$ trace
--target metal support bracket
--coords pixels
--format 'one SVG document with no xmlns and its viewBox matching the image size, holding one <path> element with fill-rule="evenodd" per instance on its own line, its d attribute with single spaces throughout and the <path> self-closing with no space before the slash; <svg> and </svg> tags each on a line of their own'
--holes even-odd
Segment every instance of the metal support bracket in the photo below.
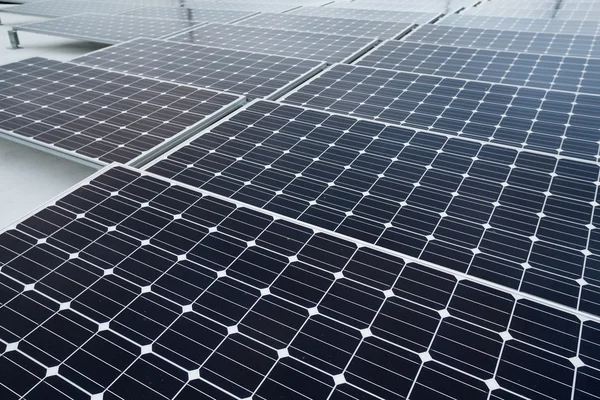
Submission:
<svg viewBox="0 0 600 400">
<path fill-rule="evenodd" d="M 20 42 L 18 36 L 17 31 L 13 30 L 8 31 L 8 33 L 11 45 L 12 50 L 13 49 L 19 49 Z"/>
</svg>

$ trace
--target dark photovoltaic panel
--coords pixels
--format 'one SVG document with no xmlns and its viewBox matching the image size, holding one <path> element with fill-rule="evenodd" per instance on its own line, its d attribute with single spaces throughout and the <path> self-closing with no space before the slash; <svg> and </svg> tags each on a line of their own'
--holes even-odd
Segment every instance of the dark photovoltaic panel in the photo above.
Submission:
<svg viewBox="0 0 600 400">
<path fill-rule="evenodd" d="M 325 7 L 301 7 L 288 13 L 288 15 L 303 15 L 319 17 L 348 18 L 375 21 L 400 22 L 415 24 L 423 24 L 428 23 L 439 18 L 441 14 L 428 12 L 392 11 L 387 11 L 367 9 L 352 9 Z"/>
<path fill-rule="evenodd" d="M 211 46 L 227 48 L 251 52 L 255 52 L 323 61 L 334 62 L 350 61 L 361 55 L 376 44 L 374 39 L 348 36 L 332 35 L 316 33 L 292 31 L 219 24 L 209 24 L 175 36 L 172 40 Z"/>
<path fill-rule="evenodd" d="M 486 144 L 264 101 L 260 101 L 175 149 L 147 167 L 151 172 L 252 205 L 474 276 L 576 308 L 600 315 L 600 282 L 598 278 L 600 249 L 596 244 L 597 188 L 599 169 L 597 164 L 563 159 Z"/>
<path fill-rule="evenodd" d="M 230 23 L 245 18 L 254 14 L 254 12 L 230 10 L 206 9 L 201 9 L 182 7 L 141 7 L 122 13 L 122 15 L 150 18 L 176 20 L 194 21 L 199 22 L 207 22 Z"/>
<path fill-rule="evenodd" d="M 319 17 L 298 15 L 284 14 L 264 13 L 238 22 L 237 25 L 249 26 L 263 28 L 283 29 L 290 30 L 347 36 L 352 36 L 385 39 L 395 39 L 405 34 L 415 26 L 414 23 L 373 21 L 367 20 L 326 17 Z"/>
<path fill-rule="evenodd" d="M 283 102 L 401 125 L 408 126 L 522 148 L 598 161 L 599 157 L 600 121 L 595 111 L 600 103 L 598 96 L 489 83 L 340 64 L 331 68 L 284 97 Z"/>
<path fill-rule="evenodd" d="M 458 78 L 549 89 L 600 94 L 600 60 L 583 58 L 509 52 L 401 41 L 387 41 L 364 56 L 354 64 L 378 68 L 437 75 Z"/>
<path fill-rule="evenodd" d="M 600 385 L 600 347 L 595 339 L 600 333 L 598 319 L 559 309 L 433 269 L 278 218 L 122 168 L 113 168 L 0 235 L 2 250 L 0 281 L 0 389 L 3 399 L 60 399 L 64 398 L 223 399 L 433 399 L 445 397 L 474 400 L 528 398 L 583 398 Z"/>
<path fill-rule="evenodd" d="M 40 146 L 95 163 L 104 164 L 113 162 L 141 164 L 148 157 L 179 142 L 221 116 L 242 104 L 246 100 L 238 96 L 184 86 L 40 58 L 34 58 L 0 66 L 0 130 L 11 136 Z"/>
<path fill-rule="evenodd" d="M 275 97 L 321 70 L 325 64 L 317 61 L 218 48 L 163 40 L 137 39 L 132 41 L 109 47 L 83 56 L 72 61 L 78 63 L 138 75 L 222 91 L 245 95 L 251 98 L 262 98 Z"/>
<path fill-rule="evenodd" d="M 89 41 L 110 44 L 118 43 L 140 37 L 157 38 L 167 37 L 202 24 L 197 22 L 189 21 L 167 20 L 153 19 L 119 15 L 81 14 L 68 17 L 16 26 L 12 29 L 79 39 L 84 39 Z"/>
<path fill-rule="evenodd" d="M 463 27 L 504 30 L 509 30 L 546 33 L 576 34 L 581 35 L 598 35 L 600 31 L 600 22 L 596 21 L 566 20 L 505 17 L 483 16 L 463 14 L 451 14 L 436 22 L 436 24 Z"/>
<path fill-rule="evenodd" d="M 427 24 L 421 26 L 408 36 L 408 40 L 417 42 L 466 47 L 527 53 L 547 54 L 563 56 L 585 57 L 596 58 L 600 57 L 600 45 L 597 41 L 595 36 L 526 32 L 503 30 L 457 27 Z"/>
<path fill-rule="evenodd" d="M 139 7 L 128 2 L 123 3 L 98 2 L 74 0 L 47 0 L 6 8 L 0 8 L 0 11 L 5 12 L 50 17 L 59 17 L 75 15 L 85 13 L 110 14 L 117 14 Z"/>
</svg>

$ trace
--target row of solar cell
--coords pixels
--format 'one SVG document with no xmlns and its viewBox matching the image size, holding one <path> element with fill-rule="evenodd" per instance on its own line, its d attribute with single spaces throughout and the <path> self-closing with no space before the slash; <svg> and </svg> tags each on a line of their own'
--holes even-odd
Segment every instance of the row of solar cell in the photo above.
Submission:
<svg viewBox="0 0 600 400">
<path fill-rule="evenodd" d="M 171 41 L 147 39 L 137 39 L 127 42 L 87 54 L 72 61 L 77 63 L 149 78 L 153 78 L 210 89 L 245 95 L 251 98 L 271 98 L 277 96 L 323 69 L 325 64 L 317 61 L 271 55 L 260 53 L 211 47 Z"/>
<path fill-rule="evenodd" d="M 417 42 L 464 47 L 470 47 L 482 49 L 565 56 L 569 56 L 589 58 L 600 58 L 600 44 L 596 42 L 595 36 L 587 35 L 571 35 L 556 33 L 544 33 L 462 27 L 428 24 L 420 27 L 407 36 L 408 40 Z"/>
<path fill-rule="evenodd" d="M 253 104 L 153 163 L 149 168 L 151 172 L 246 203 L 424 260 L 580 309 L 598 313 L 600 283 L 597 278 L 596 218 L 598 165 L 527 152 L 428 133 L 270 102 L 261 101 Z"/>
<path fill-rule="evenodd" d="M 509 145 L 515 148 L 524 148 L 596 161 L 599 159 L 599 123 L 594 111 L 600 100 L 599 96 L 537 89 L 402 72 L 350 65 L 336 65 L 284 97 L 282 102 L 385 122 Z"/>
<path fill-rule="evenodd" d="M 87 398 L 101 394 L 105 397 L 183 398 L 295 398 L 300 393 L 313 399 L 437 398 L 439 394 L 476 400 L 542 396 L 564 398 L 586 396 L 600 384 L 599 323 L 552 307 L 443 272 L 314 230 L 299 224 L 175 185 L 171 182 L 118 167 L 107 170 L 1 235 L 0 310 L 0 392 L 4 398 Z"/>
<path fill-rule="evenodd" d="M 356 64 L 370 67 L 451 77 L 469 80 L 475 80 L 547 89 L 596 94 L 600 94 L 600 59 L 592 59 L 489 50 L 404 41 L 387 41 L 362 57 Z"/>
<path fill-rule="evenodd" d="M 172 146 L 234 109 L 242 105 L 245 99 L 239 96 L 221 93 L 113 72 L 39 58 L 33 58 L 0 67 L 0 129 L 9 135 L 95 163 L 103 164 L 114 162 L 139 164 L 158 151 Z"/>
<path fill-rule="evenodd" d="M 597 35 L 600 29 L 600 22 L 596 21 L 567 20 L 549 19 L 542 19 L 518 17 L 509 17 L 487 16 L 464 14 L 449 14 L 435 23 L 439 25 L 447 25 L 461 27 L 517 31 L 526 32 L 555 33 L 562 34 Z"/>
</svg>

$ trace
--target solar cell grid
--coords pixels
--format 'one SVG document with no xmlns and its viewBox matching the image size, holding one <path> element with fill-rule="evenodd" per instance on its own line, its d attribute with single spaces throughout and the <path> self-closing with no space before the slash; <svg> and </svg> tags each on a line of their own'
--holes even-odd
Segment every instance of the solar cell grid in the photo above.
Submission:
<svg viewBox="0 0 600 400">
<path fill-rule="evenodd" d="M 255 12 L 230 10 L 208 9 L 202 9 L 183 7 L 161 7 L 157 6 L 153 7 L 140 7 L 120 14 L 123 15 L 148 18 L 205 22 L 231 23 L 255 14 Z"/>
<path fill-rule="evenodd" d="M 385 11 L 366 9 L 351 9 L 327 7 L 307 7 L 303 6 L 288 13 L 288 15 L 302 15 L 318 17 L 348 18 L 375 21 L 400 22 L 406 23 L 421 24 L 429 23 L 442 15 L 440 14 L 425 12 L 393 11 Z"/>
<path fill-rule="evenodd" d="M 596 58 L 600 57 L 600 48 L 595 36 L 526 32 L 502 30 L 455 27 L 428 24 L 420 27 L 407 36 L 408 40 L 417 42 L 495 50 L 499 50 L 526 53 L 547 54 L 552 55 Z"/>
<path fill-rule="evenodd" d="M 110 72 L 69 63 L 65 63 L 39 58 L 35 58 L 0 66 L 0 128 L 5 134 L 75 158 L 98 164 L 117 162 L 138 164 L 165 146 L 170 147 L 230 110 L 241 105 L 245 100 L 237 96 Z"/>
<path fill-rule="evenodd" d="M 83 13 L 112 14 L 117 14 L 139 7 L 131 3 L 125 4 L 118 3 L 90 2 L 84 2 L 76 0 L 45 0 L 29 4 L 25 4 L 7 8 L 0 9 L 3 12 L 50 17 L 59 17 L 75 15 Z"/>
<path fill-rule="evenodd" d="M 278 96 L 324 68 L 324 63 L 316 61 L 196 45 L 170 41 L 146 39 L 138 39 L 88 54 L 72 61 L 73 62 L 122 72 L 186 84 L 211 89 L 245 95 L 251 98 L 273 98 Z"/>
<path fill-rule="evenodd" d="M 375 45 L 375 40 L 367 38 L 281 30 L 232 25 L 210 24 L 186 32 L 172 38 L 171 40 L 247 51 L 330 62 L 341 62 L 353 60 Z"/>
<path fill-rule="evenodd" d="M 524 9 L 519 7 L 515 7 L 498 9 L 492 9 L 480 7 L 474 8 L 467 8 L 465 11 L 465 15 L 490 16 L 498 16 L 516 18 L 520 17 L 527 18 L 552 19 L 556 17 L 556 10 L 551 6 L 550 7 Z"/>
<path fill-rule="evenodd" d="M 600 21 L 600 9 L 593 9 L 591 10 L 559 10 L 556 14 L 556 19 L 569 20 L 579 20 Z"/>
<path fill-rule="evenodd" d="M 596 72 L 600 66 L 600 61 L 591 59 L 487 50 L 402 41 L 389 41 L 382 44 L 361 58 L 355 64 L 370 67 L 451 77 L 555 90 L 600 94 L 600 75 Z"/>
<path fill-rule="evenodd" d="M 148 166 L 150 172 L 311 224 L 532 294 L 595 313 L 600 313 L 594 292 L 600 283 L 595 277 L 595 227 L 599 165 L 474 142 L 270 102 L 260 100 L 196 138 L 190 140 Z"/>
<path fill-rule="evenodd" d="M 240 11 L 263 12 L 285 12 L 300 7 L 297 4 L 285 2 L 262 2 L 254 0 L 256 1 L 240 2 L 207 1 L 197 1 L 189 2 L 189 7 L 208 10 L 208 9 L 217 10 L 235 10 Z"/>
<path fill-rule="evenodd" d="M 441 393 L 477 400 L 539 395 L 567 397 L 588 391 L 600 382 L 596 371 L 600 350 L 593 338 L 600 330 L 596 317 L 574 314 L 499 290 L 364 246 L 289 221 L 120 167 L 104 171 L 30 218 L 25 219 L 0 235 L 0 246 L 11 246 L 0 271 L 0 339 L 2 344 L 0 386 L 5 399 L 67 395 L 81 399 L 100 394 L 105 397 L 186 398 L 207 395 L 215 399 L 246 398 L 289 398 L 310 393 L 311 399 L 374 398 L 431 398 Z M 164 249 L 164 244 L 179 245 L 176 237 L 156 239 L 165 229 L 179 231 L 181 223 L 203 234 L 191 249 Z M 77 224 L 98 226 L 102 231 L 85 243 L 67 244 L 63 237 Z M 139 211 L 166 218 L 161 225 L 150 231 L 134 222 Z M 208 266 L 199 256 L 206 255 L 201 244 L 220 239 L 222 253 Z M 98 210 L 108 206 L 118 218 L 107 222 Z M 118 251 L 94 251 L 108 242 L 119 243 Z M 91 277 L 84 285 L 71 278 L 74 273 Z M 49 258 L 36 258 L 35 252 L 54 256 L 56 266 L 49 265 Z M 109 256 L 117 268 L 106 268 L 101 262 Z M 371 278 L 377 270 L 388 273 L 375 282 Z M 14 274 L 16 266 L 29 266 L 24 274 Z M 259 257 L 269 257 L 281 263 L 261 263 Z M 145 264 L 134 267 L 132 261 L 141 257 Z M 63 217 L 58 224 L 50 211 Z M 180 297 L 185 286 L 190 297 Z M 153 271 L 155 265 L 164 265 L 163 270 Z M 131 280 L 143 276 L 144 284 Z"/>
<path fill-rule="evenodd" d="M 486 83 L 349 65 L 336 65 L 284 97 L 283 101 L 287 103 L 439 132 L 512 146 L 596 161 L 600 158 L 598 152 L 599 124 L 592 111 L 599 100 L 598 96 Z"/>
<path fill-rule="evenodd" d="M 326 7 L 339 8 L 364 9 L 378 10 L 397 11 L 432 12 L 439 13 L 453 13 L 466 6 L 470 6 L 473 4 L 468 0 L 450 0 L 442 2 L 435 0 L 358 0 L 354 1 L 337 1 L 327 4 Z"/>
<path fill-rule="evenodd" d="M 516 17 L 507 17 L 485 16 L 461 14 L 448 15 L 436 22 L 436 24 L 463 27 L 487 29 L 506 30 L 547 33 L 575 34 L 580 35 L 598 35 L 600 28 L 600 23 L 596 21 L 566 20 L 552 19 L 543 19 Z"/>
<path fill-rule="evenodd" d="M 356 19 L 347 19 L 336 17 L 321 17 L 285 14 L 262 13 L 256 16 L 238 22 L 237 25 L 248 26 L 263 28 L 283 29 L 328 34 L 385 39 L 395 39 L 402 36 L 414 27 L 414 23 L 395 22 L 373 21 Z"/>
<path fill-rule="evenodd" d="M 13 27 L 16 32 L 20 30 L 86 40 L 102 43 L 112 44 L 118 43 L 140 37 L 159 38 L 167 37 L 202 24 L 197 22 L 179 20 L 153 19 L 119 15 L 83 14 L 45 21 L 30 23 Z"/>
<path fill-rule="evenodd" d="M 558 3 L 554 1 L 544 2 L 531 2 L 523 3 L 516 1 L 509 1 L 507 2 L 484 2 L 475 7 L 467 7 L 463 13 L 469 15 L 496 16 L 513 17 L 523 17 L 543 19 L 599 20 L 600 12 L 600 8 L 597 3 L 591 2 L 582 2 L 562 1 Z"/>
</svg>

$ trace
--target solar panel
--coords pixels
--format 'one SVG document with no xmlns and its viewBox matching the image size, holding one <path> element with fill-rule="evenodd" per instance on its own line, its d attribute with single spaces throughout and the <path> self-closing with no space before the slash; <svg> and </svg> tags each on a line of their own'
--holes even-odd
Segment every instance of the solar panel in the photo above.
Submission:
<svg viewBox="0 0 600 400">
<path fill-rule="evenodd" d="M 400 41 L 388 41 L 368 53 L 354 64 L 363 66 L 460 78 L 548 89 L 600 94 L 600 76 L 597 72 L 600 67 L 600 60 L 591 59 L 487 50 Z"/>
<path fill-rule="evenodd" d="M 121 13 L 121 15 L 149 18 L 190 21 L 201 22 L 231 23 L 250 16 L 257 13 L 246 11 L 207 9 L 202 9 L 183 7 L 162 7 L 156 6 L 154 7 L 142 7 Z"/>
<path fill-rule="evenodd" d="M 478 7 L 474 8 L 467 8 L 465 11 L 465 15 L 492 16 L 498 16 L 518 18 L 521 17 L 526 18 L 553 19 L 556 15 L 556 11 L 554 7 L 534 8 L 524 9 L 519 7 L 515 7 L 500 9 L 490 9 L 482 7 Z"/>
<path fill-rule="evenodd" d="M 137 39 L 90 53 L 72 61 L 81 64 L 152 78 L 245 95 L 251 98 L 276 98 L 323 69 L 325 64 L 317 61 L 232 50 L 170 41 L 147 39 Z"/>
<path fill-rule="evenodd" d="M 192 3 L 194 8 L 209 10 L 209 9 L 218 10 L 232 10 L 258 12 L 285 12 L 299 7 L 299 4 L 291 4 L 284 2 L 261 2 L 257 1 L 247 2 L 234 2 L 212 1 L 195 1 Z"/>
<path fill-rule="evenodd" d="M 201 23 L 186 21 L 153 19 L 119 15 L 79 14 L 79 15 L 15 26 L 12 30 L 19 31 L 26 31 L 64 37 L 86 40 L 99 43 L 114 44 L 140 37 L 159 38 L 167 37 L 200 25 Z"/>
<path fill-rule="evenodd" d="M 240 26 L 217 24 L 210 24 L 205 26 L 199 27 L 174 37 L 171 40 L 246 51 L 331 62 L 349 62 L 363 54 L 376 44 L 375 39 L 335 35 Z"/>
<path fill-rule="evenodd" d="M 600 7 L 594 2 L 563 1 L 559 2 L 554 1 L 540 2 L 534 2 L 504 1 L 502 2 L 483 2 L 480 6 L 474 7 L 468 7 L 464 10 L 464 14 L 489 16 L 520 17 L 543 19 L 598 20 L 600 15 Z"/>
<path fill-rule="evenodd" d="M 455 27 L 428 24 L 420 26 L 407 37 L 408 40 L 417 42 L 464 47 L 471 47 L 484 49 L 565 56 L 600 58 L 600 45 L 593 36 L 526 32 L 486 29 Z"/>
<path fill-rule="evenodd" d="M 414 23 L 391 22 L 354 19 L 323 17 L 283 14 L 263 13 L 238 22 L 237 25 L 265 28 L 281 29 L 328 34 L 386 39 L 396 39 L 404 35 L 414 27 Z"/>
<path fill-rule="evenodd" d="M 347 65 L 336 65 L 284 97 L 283 102 L 391 123 L 503 144 L 518 148 L 524 148 L 596 161 L 598 157 L 599 122 L 593 111 L 597 105 L 600 98 L 594 95 L 545 90 L 465 80 Z"/>
<path fill-rule="evenodd" d="M 559 308 L 432 268 L 289 221 L 130 170 L 118 167 L 109 169 L 1 235 L 3 268 L 0 274 L 0 347 L 0 389 L 4 398 L 136 398 L 291 399 L 309 395 L 311 399 L 439 398 L 439 394 L 476 400 L 545 396 L 561 398 L 582 397 L 600 385 L 600 349 L 595 338 L 600 332 L 598 318 Z"/>
<path fill-rule="evenodd" d="M 238 96 L 210 91 L 81 66 L 38 58 L 33 58 L 0 67 L 0 130 L 8 137 L 96 165 L 116 162 L 140 165 L 148 159 L 173 146 L 243 103 L 245 99 Z"/>
<path fill-rule="evenodd" d="M 367 9 L 353 9 L 326 7 L 306 7 L 302 7 L 291 11 L 286 15 L 302 15 L 318 17 L 343 18 L 356 19 L 375 21 L 397 22 L 417 24 L 423 24 L 432 22 L 441 16 L 442 14 L 426 12 L 418 12 L 386 11 Z"/>
<path fill-rule="evenodd" d="M 587 239 L 594 231 L 596 192 L 599 169 L 597 164 L 536 153 L 430 133 L 259 100 L 220 124 L 189 140 L 147 166 L 150 172 L 342 234 L 464 273 L 576 308 L 600 315 L 600 303 L 595 302 L 593 292 L 600 289 L 596 275 L 594 244 Z"/>
<path fill-rule="evenodd" d="M 470 6 L 474 3 L 469 0 L 447 0 L 443 1 L 435 0 L 357 0 L 353 1 L 335 1 L 325 6 L 327 7 L 359 9 L 398 11 L 402 12 L 407 11 L 426 12 L 439 13 L 453 13 L 466 6 Z"/>
<path fill-rule="evenodd" d="M 600 32 L 600 22 L 594 21 L 569 20 L 547 19 L 524 18 L 484 16 L 461 14 L 451 14 L 437 21 L 435 24 L 462 27 L 503 30 L 510 30 L 528 32 L 553 33 L 585 35 L 598 35 Z"/>
<path fill-rule="evenodd" d="M 4 12 L 49 17 L 58 17 L 69 16 L 84 13 L 111 14 L 117 14 L 129 10 L 135 9 L 137 6 L 130 4 L 103 2 L 98 3 L 85 1 L 71 0 L 47 0 L 6 8 L 0 8 L 0 11 Z"/>
<path fill-rule="evenodd" d="M 555 18 L 559 19 L 568 20 L 581 20 L 600 21 L 600 12 L 599 8 L 594 10 L 559 10 L 556 14 Z"/>
</svg>

